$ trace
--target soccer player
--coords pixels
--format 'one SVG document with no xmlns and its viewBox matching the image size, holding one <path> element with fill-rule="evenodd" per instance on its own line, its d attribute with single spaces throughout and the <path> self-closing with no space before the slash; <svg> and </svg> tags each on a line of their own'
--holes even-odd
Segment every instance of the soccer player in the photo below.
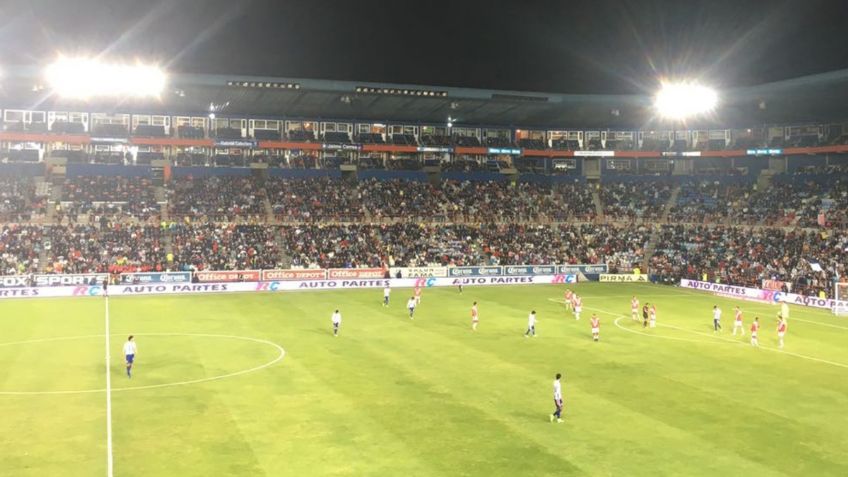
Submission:
<svg viewBox="0 0 848 477">
<path fill-rule="evenodd" d="M 599 342 L 599 335 L 600 321 L 596 314 L 593 314 L 591 318 L 591 324 L 593 339 L 595 342 Z"/>
<path fill-rule="evenodd" d="M 458 289 L 460 294 L 464 293 L 463 292 L 463 288 L 462 284 L 458 284 Z"/>
<path fill-rule="evenodd" d="M 563 404 L 562 391 L 560 379 L 561 379 L 561 374 L 557 373 L 554 380 L 553 385 L 554 397 L 555 409 L 554 413 L 550 415 L 550 422 L 553 422 L 555 418 L 559 424 L 563 422 L 561 417 L 563 408 Z"/>
<path fill-rule="evenodd" d="M 575 293 L 574 298 L 574 316 L 576 320 L 580 320 L 580 315 L 582 311 L 582 298 L 578 296 Z"/>
<path fill-rule="evenodd" d="M 341 315 L 338 309 L 337 308 L 333 314 L 332 313 L 331 319 L 333 327 L 333 333 L 335 337 L 337 337 L 342 319 Z"/>
<path fill-rule="evenodd" d="M 648 324 L 649 314 L 649 306 L 650 304 L 646 302 L 643 306 L 642 308 L 643 328 L 647 328 Z"/>
<path fill-rule="evenodd" d="M 655 328 L 656 326 L 656 308 L 655 304 L 651 304 L 651 306 L 649 310 L 649 328 Z"/>
<path fill-rule="evenodd" d="M 571 310 L 572 308 L 572 302 L 574 294 L 572 290 L 568 288 L 565 292 L 565 306 L 567 310 Z"/>
<path fill-rule="evenodd" d="M 407 303 L 407 307 L 409 311 L 409 317 L 410 319 L 414 319 L 414 312 L 416 305 L 415 296 L 411 297 L 410 298 Z"/>
<path fill-rule="evenodd" d="M 103 293 L 104 297 L 108 297 L 108 283 L 109 279 L 108 277 L 104 279 L 102 283 Z"/>
<path fill-rule="evenodd" d="M 752 322 L 751 329 L 751 345 L 757 347 L 759 346 L 758 342 L 759 318 L 755 317 L 754 321 Z"/>
<path fill-rule="evenodd" d="M 531 334 L 535 338 L 536 336 L 535 325 L 537 321 L 536 314 L 535 310 L 533 310 L 528 317 L 528 327 L 524 335 L 527 339 Z"/>
<path fill-rule="evenodd" d="M 391 290 L 389 286 L 385 286 L 387 287 L 384 287 L 384 295 L 383 306 L 385 307 L 389 306 L 389 302 Z"/>
<path fill-rule="evenodd" d="M 631 316 L 633 321 L 638 321 L 639 305 L 639 301 L 636 296 L 633 296 L 631 300 Z"/>
<path fill-rule="evenodd" d="M 135 355 L 137 354 L 137 346 L 133 339 L 133 335 L 129 335 L 127 342 L 123 345 L 123 351 L 125 355 L 126 363 L 126 370 L 128 378 L 131 378 L 131 373 Z"/>
<path fill-rule="evenodd" d="M 720 308 L 716 305 L 714 305 L 713 311 L 713 315 L 714 333 L 720 332 L 721 328 L 720 320 L 722 312 Z"/>
<path fill-rule="evenodd" d="M 738 305 L 735 308 L 735 314 L 734 327 L 732 333 L 733 336 L 736 336 L 737 328 L 740 332 L 743 337 L 745 334 L 743 324 L 743 318 L 742 313 Z"/>
<path fill-rule="evenodd" d="M 472 331 L 476 331 L 479 319 L 478 314 L 478 310 L 477 303 L 475 300 L 471 309 L 471 321 Z"/>
<path fill-rule="evenodd" d="M 784 337 L 787 329 L 787 325 L 782 315 L 778 314 L 778 319 L 777 331 L 778 337 L 778 346 L 781 350 L 784 346 Z"/>
<path fill-rule="evenodd" d="M 785 322 L 788 323 L 789 313 L 789 309 L 788 304 L 784 301 L 782 302 L 781 303 L 781 309 L 780 314 Z"/>
<path fill-rule="evenodd" d="M 414 292 L 414 296 L 416 303 L 416 305 L 420 305 L 422 291 L 422 287 L 415 287 Z"/>
</svg>

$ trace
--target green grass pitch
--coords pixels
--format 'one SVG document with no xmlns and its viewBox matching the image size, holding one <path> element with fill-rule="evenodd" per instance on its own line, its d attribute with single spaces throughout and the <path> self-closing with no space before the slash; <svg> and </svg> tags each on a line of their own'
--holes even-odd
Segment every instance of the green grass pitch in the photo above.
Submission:
<svg viewBox="0 0 848 477">
<path fill-rule="evenodd" d="M 776 351 L 775 306 L 722 299 L 698 292 L 649 285 L 585 283 L 574 287 L 584 298 L 584 317 L 576 322 L 560 302 L 564 286 L 529 286 L 426 289 L 413 322 L 404 309 L 410 290 L 393 290 L 391 307 L 381 307 L 382 290 L 200 296 L 118 297 L 109 299 L 114 476 L 471 476 L 656 475 L 848 476 L 848 322 L 821 311 L 792 307 L 785 351 Z M 104 303 L 102 298 L 2 300 L 0 310 L 0 476 L 96 476 L 107 474 Z M 747 331 L 754 314 L 762 319 L 761 350 L 730 334 L 733 305 L 744 308 Z M 658 328 L 645 331 L 627 316 L 631 294 L 658 305 Z M 550 423 L 553 375 L 564 372 L 565 423 Z M 139 349 L 133 379 L 125 376 L 121 347 L 128 334 L 135 334 Z M 724 308 L 724 333 L 713 335 L 710 310 L 715 302 Z M 528 314 L 534 308 L 538 314 L 538 339 L 523 338 Z M 340 337 L 333 338 L 329 318 L 336 306 L 344 313 Z M 596 311 L 602 319 L 601 342 L 591 340 L 589 318 Z M 478 300 L 481 321 L 477 333 L 470 331 L 470 306 Z"/>
</svg>

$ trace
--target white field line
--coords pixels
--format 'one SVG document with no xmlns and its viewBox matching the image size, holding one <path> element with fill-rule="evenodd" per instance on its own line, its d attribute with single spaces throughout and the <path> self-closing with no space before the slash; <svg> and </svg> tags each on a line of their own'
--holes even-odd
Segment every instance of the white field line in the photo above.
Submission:
<svg viewBox="0 0 848 477">
<path fill-rule="evenodd" d="M 107 443 L 107 477 L 113 477 L 113 452 L 112 429 L 111 375 L 110 364 L 110 346 L 109 305 L 108 296 L 104 298 L 105 306 L 105 336 L 106 368 L 106 399 Z"/>
<path fill-rule="evenodd" d="M 646 336 L 684 341 L 706 343 L 715 343 L 724 342 L 736 344 L 744 344 L 744 342 L 720 336 L 714 336 L 706 333 L 657 322 L 657 326 L 661 326 L 713 338 L 712 340 L 697 340 L 674 337 L 660 336 L 628 329 L 623 327 L 619 324 L 620 320 L 627 317 L 621 314 L 611 312 L 597 308 L 583 307 L 587 309 L 596 311 L 617 317 L 614 323 L 620 329 L 637 334 Z M 782 350 L 782 349 L 763 346 L 756 348 L 760 349 L 786 355 L 848 369 L 848 364 L 841 363 Z"/>
<path fill-rule="evenodd" d="M 176 382 L 143 386 L 111 388 L 111 392 L 121 392 L 179 386 L 211 382 L 255 372 L 269 367 L 281 361 L 285 355 L 285 350 L 279 345 L 271 341 L 255 338 L 230 335 L 208 334 L 174 333 L 139 333 L 134 336 L 178 336 L 201 337 L 244 340 L 267 345 L 276 349 L 279 353 L 274 359 L 266 363 L 251 368 L 216 376 Z M 106 388 L 100 389 L 73 390 L 61 391 L 0 391 L 0 396 L 5 395 L 51 395 L 84 394 L 106 392 Z M 62 337 L 4 343 L 0 343 L 0 346 L 8 346 L 12 345 L 65 340 L 80 339 L 96 337 L 103 337 L 103 335 L 86 335 L 75 337 Z"/>
</svg>

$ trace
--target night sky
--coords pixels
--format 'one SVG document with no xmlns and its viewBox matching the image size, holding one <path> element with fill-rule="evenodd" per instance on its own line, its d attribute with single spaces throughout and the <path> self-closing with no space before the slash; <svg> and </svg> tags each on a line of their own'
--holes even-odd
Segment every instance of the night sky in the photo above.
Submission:
<svg viewBox="0 0 848 477">
<path fill-rule="evenodd" d="M 848 1 L 801 0 L 771 1 L 718 0 L 520 1 L 509 2 L 456 0 L 449 2 L 286 0 L 223 1 L 219 0 L 0 0 L 0 65 L 43 63 L 58 52 L 100 54 L 115 58 L 139 57 L 161 63 L 174 72 L 263 75 L 573 93 L 638 93 L 654 89 L 658 76 L 696 76 L 717 87 L 745 86 L 848 67 L 848 29 L 839 24 L 848 18 Z"/>
</svg>

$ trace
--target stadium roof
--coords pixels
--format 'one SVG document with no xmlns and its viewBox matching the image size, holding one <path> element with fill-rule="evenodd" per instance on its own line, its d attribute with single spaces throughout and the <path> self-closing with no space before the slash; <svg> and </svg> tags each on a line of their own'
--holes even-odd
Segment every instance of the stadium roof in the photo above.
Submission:
<svg viewBox="0 0 848 477">
<path fill-rule="evenodd" d="M 159 100 L 90 103 L 52 98 L 47 91 L 34 88 L 41 80 L 36 67 L 6 69 L 0 90 L 0 107 L 41 110 L 109 112 L 139 112 L 205 115 L 212 109 L 220 116 L 276 117 L 445 124 L 449 116 L 455 119 L 455 126 L 482 125 L 540 128 L 623 129 L 677 127 L 746 127 L 770 123 L 794 123 L 839 121 L 848 118 L 844 105 L 848 102 L 848 69 L 760 85 L 722 91 L 720 107 L 715 117 L 702 119 L 698 124 L 676 125 L 658 123 L 651 106 L 652 98 L 648 95 L 563 94 L 413 85 L 252 76 L 179 74 L 171 76 L 167 91 Z"/>
</svg>

